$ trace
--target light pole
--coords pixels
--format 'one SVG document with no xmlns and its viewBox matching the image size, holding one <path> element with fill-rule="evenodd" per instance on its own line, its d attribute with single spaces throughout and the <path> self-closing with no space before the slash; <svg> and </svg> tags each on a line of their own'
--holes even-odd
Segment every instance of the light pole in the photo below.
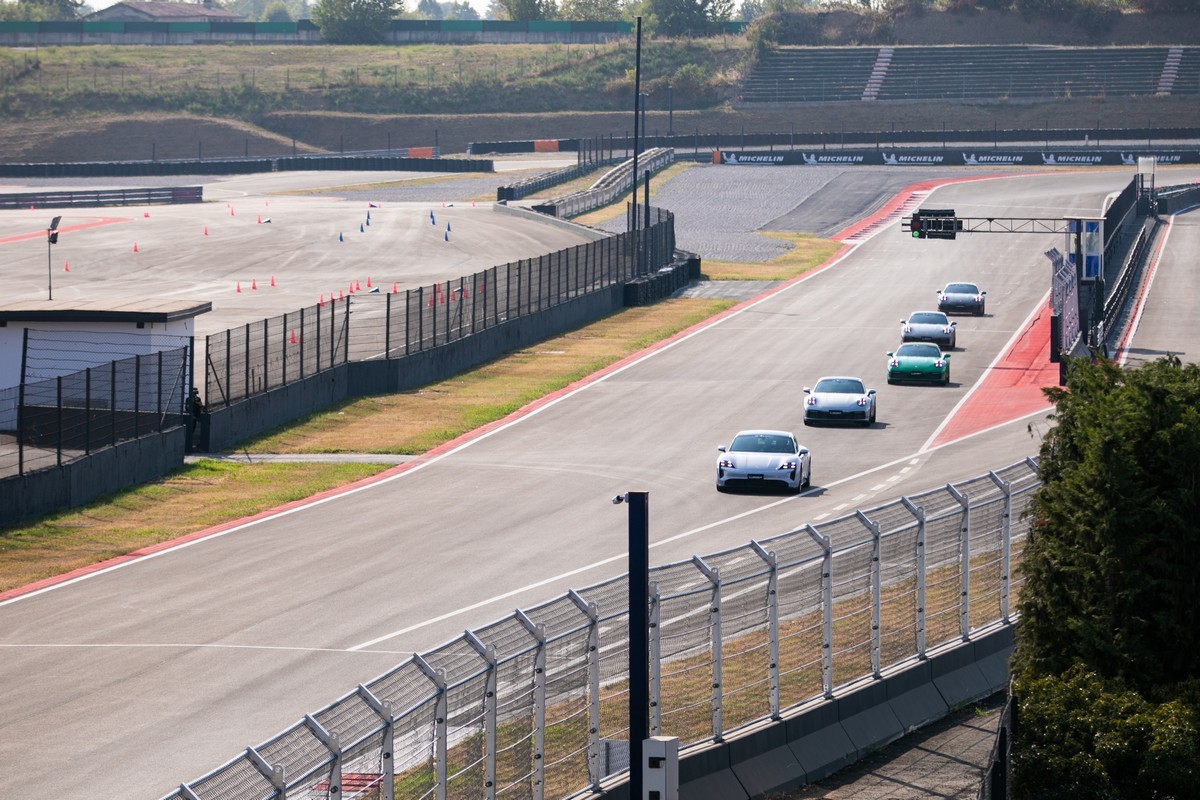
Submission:
<svg viewBox="0 0 1200 800">
<path fill-rule="evenodd" d="M 646 123 L 646 109 L 649 93 L 638 93 L 640 109 L 642 142 L 647 138 L 648 130 Z M 642 152 L 640 144 L 638 150 Z"/>
<path fill-rule="evenodd" d="M 649 735 L 649 616 L 648 612 L 649 592 L 649 532 L 648 491 L 632 491 L 612 498 L 613 504 L 628 504 L 628 587 L 629 681 L 629 715 L 630 757 L 629 800 L 643 800 L 642 760 L 643 742 Z"/>
<path fill-rule="evenodd" d="M 669 114 L 668 119 L 668 137 L 673 137 L 673 86 L 669 83 L 667 87 L 668 97 L 668 110 Z"/>
<path fill-rule="evenodd" d="M 60 215 L 53 218 L 47 230 L 48 283 L 48 300 L 52 300 L 52 267 L 51 246 L 57 243 L 58 235 L 58 226 L 62 217 Z"/>
</svg>

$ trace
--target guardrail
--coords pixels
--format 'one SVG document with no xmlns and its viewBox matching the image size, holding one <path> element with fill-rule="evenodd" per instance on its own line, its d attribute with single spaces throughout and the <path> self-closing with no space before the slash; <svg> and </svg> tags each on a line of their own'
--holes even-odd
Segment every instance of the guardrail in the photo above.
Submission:
<svg viewBox="0 0 1200 800">
<path fill-rule="evenodd" d="M 560 218 L 574 216 L 612 203 L 622 194 L 634 187 L 633 160 L 628 160 L 611 169 L 590 188 L 539 204 L 531 207 L 536 211 Z M 653 149 L 641 154 L 638 166 L 637 180 L 667 166 L 674 161 L 674 151 L 669 149 Z"/>
<path fill-rule="evenodd" d="M 203 202 L 203 187 L 199 186 L 162 188 L 49 191 L 0 194 L 0 209 L 80 207 L 116 206 L 197 203 Z"/>
<path fill-rule="evenodd" d="M 437 148 L 410 148 L 408 152 L 429 150 L 429 157 L 332 154 L 259 158 L 54 163 L 0 163 L 0 177 L 108 177 L 112 176 L 242 174 L 278 171 L 311 170 L 461 172 L 494 172 L 492 160 L 451 158 L 445 159 L 435 157 Z"/>
<path fill-rule="evenodd" d="M 813 699 L 832 698 L 837 688 L 865 680 L 880 681 L 885 667 L 918 662 L 940 644 L 968 640 L 972 631 L 1010 620 L 1023 580 L 1018 569 L 1029 527 L 1025 512 L 1040 484 L 1035 460 L 1027 459 L 996 471 L 729 550 L 656 567 L 650 573 L 650 735 L 677 736 L 683 745 L 705 746 Z M 170 800 L 244 800 L 283 796 L 374 797 L 420 800 L 460 797 L 556 799 L 599 788 L 602 780 L 627 768 L 610 763 L 609 755 L 628 746 L 627 576 L 623 575 L 515 613 L 412 658 L 166 797 Z"/>
</svg>

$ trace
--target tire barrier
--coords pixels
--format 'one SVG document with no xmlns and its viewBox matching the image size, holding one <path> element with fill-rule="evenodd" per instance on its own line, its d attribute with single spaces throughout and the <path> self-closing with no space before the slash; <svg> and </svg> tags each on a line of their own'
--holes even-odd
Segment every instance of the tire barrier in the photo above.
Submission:
<svg viewBox="0 0 1200 800">
<path fill-rule="evenodd" d="M 24 193 L 0 194 L 0 209 L 47 208 L 119 206 L 137 205 L 199 203 L 203 201 L 203 187 L 199 186 L 137 189 L 107 189 L 91 191 L 30 192 Z"/>
<path fill-rule="evenodd" d="M 299 170 L 396 171 L 429 172 L 494 172 L 492 160 L 372 156 L 290 156 L 278 158 L 102 162 L 46 163 L 20 163 L 0 164 L 0 178 L 111 177 L 183 175 L 220 175 Z"/>
<path fill-rule="evenodd" d="M 902 149 L 805 149 L 780 151 L 713 150 L 712 157 L 713 164 L 768 166 L 782 165 L 837 166 L 994 166 L 1006 165 L 1038 167 L 1047 166 L 1137 166 L 1139 157 L 1153 157 L 1158 164 L 1200 164 L 1200 150 L 1152 149 L 1144 147 L 1133 147 L 1128 149 L 1101 149 L 1097 148 L 1061 149 L 1048 148 L 995 150 L 906 148 Z"/>
</svg>

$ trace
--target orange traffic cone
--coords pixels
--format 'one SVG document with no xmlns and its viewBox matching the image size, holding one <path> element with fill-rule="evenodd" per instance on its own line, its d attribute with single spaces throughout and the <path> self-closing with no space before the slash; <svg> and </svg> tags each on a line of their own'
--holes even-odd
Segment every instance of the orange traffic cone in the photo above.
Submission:
<svg viewBox="0 0 1200 800">
<path fill-rule="evenodd" d="M 203 230 L 203 234 L 204 236 L 208 236 L 209 234 L 207 226 L 204 226 Z"/>
<path fill-rule="evenodd" d="M 397 282 L 394 282 L 393 285 L 392 289 L 392 293 L 397 293 L 398 291 L 397 286 Z"/>
<path fill-rule="evenodd" d="M 290 343 L 297 344 L 298 340 L 294 329 L 291 329 Z"/>
<path fill-rule="evenodd" d="M 261 215 L 258 215 L 257 220 L 257 224 L 262 224 L 262 219 Z"/>
<path fill-rule="evenodd" d="M 276 282 L 274 276 L 272 275 L 270 279 L 270 286 L 274 287 L 276 286 Z"/>
<path fill-rule="evenodd" d="M 367 283 L 367 287 L 368 289 L 372 288 L 372 284 L 370 276 L 368 276 Z"/>
<path fill-rule="evenodd" d="M 338 296 L 338 300 L 343 300 L 344 298 L 343 292 L 339 289 Z"/>
<path fill-rule="evenodd" d="M 229 209 L 230 211 L 230 215 L 233 216 L 235 215 L 234 209 L 231 205 Z"/>
<path fill-rule="evenodd" d="M 144 219 L 145 218 L 149 218 L 150 216 L 149 212 L 147 211 L 146 210 L 143 214 Z"/>
<path fill-rule="evenodd" d="M 138 247 L 136 242 L 134 242 L 132 250 L 132 252 L 139 252 Z"/>
<path fill-rule="evenodd" d="M 319 298 L 318 306 L 323 308 L 324 304 L 324 297 L 322 293 Z"/>
<path fill-rule="evenodd" d="M 63 268 L 65 272 L 69 272 L 70 271 L 69 266 L 69 261 L 64 261 L 64 268 Z"/>
<path fill-rule="evenodd" d="M 252 278 L 251 290 L 255 290 L 257 289 L 256 280 L 255 278 Z"/>
<path fill-rule="evenodd" d="M 354 290 L 356 291 L 360 291 L 361 289 L 361 282 L 357 280 L 355 281 Z"/>
<path fill-rule="evenodd" d="M 240 282 L 239 280 L 236 284 L 235 292 L 237 293 L 241 293 L 243 291 L 242 290 L 240 286 Z"/>
</svg>

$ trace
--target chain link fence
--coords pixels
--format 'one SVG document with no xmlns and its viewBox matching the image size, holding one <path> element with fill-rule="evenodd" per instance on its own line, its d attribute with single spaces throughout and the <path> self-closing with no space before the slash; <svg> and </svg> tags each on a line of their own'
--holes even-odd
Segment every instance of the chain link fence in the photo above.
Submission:
<svg viewBox="0 0 1200 800">
<path fill-rule="evenodd" d="M 205 398 L 209 409 L 229 404 L 305 378 L 350 361 L 401 358 L 479 334 L 508 321 L 535 314 L 596 291 L 652 273 L 672 261 L 675 251 L 673 215 L 664 209 L 652 208 L 650 226 L 435 284 L 401 292 L 361 285 L 353 292 L 298 311 L 252 323 L 205 337 Z"/>
<path fill-rule="evenodd" d="M 1028 532 L 1027 508 L 1040 484 L 1035 460 L 1028 459 L 986 474 L 733 549 L 653 568 L 650 575 L 650 735 L 678 736 L 682 745 L 708 742 L 806 701 L 831 696 L 836 688 L 917 658 L 993 623 L 1010 622 L 1022 582 L 1019 567 Z M 598 786 L 603 777 L 628 768 L 629 649 L 626 576 L 621 576 L 513 614 L 411 659 L 169 796 L 164 800 L 262 800 L 266 798 L 369 798 L 377 800 L 559 799 Z"/>
<path fill-rule="evenodd" d="M 129 357 L 0 390 L 0 477 L 20 475 L 65 464 L 84 457 L 101 448 L 184 425 L 188 421 L 186 405 L 190 387 L 190 346 L 183 346 Z"/>
</svg>

